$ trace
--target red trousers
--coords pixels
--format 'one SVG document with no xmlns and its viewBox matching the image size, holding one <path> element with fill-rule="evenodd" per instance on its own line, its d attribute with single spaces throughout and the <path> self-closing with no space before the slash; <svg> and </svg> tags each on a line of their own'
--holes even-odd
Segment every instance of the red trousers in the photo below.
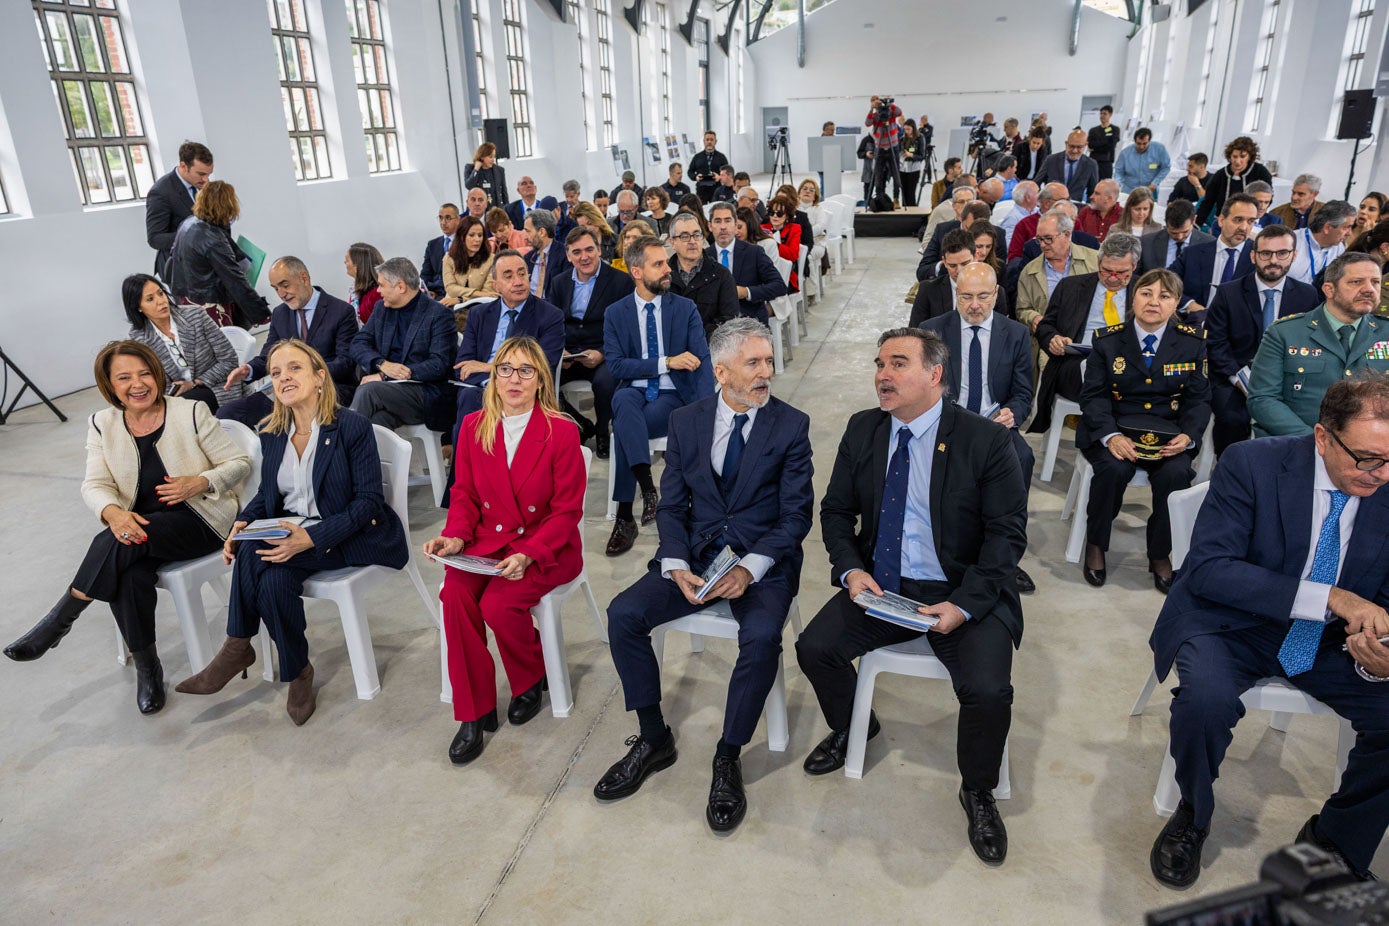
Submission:
<svg viewBox="0 0 1389 926">
<path fill-rule="evenodd" d="M 487 627 L 493 632 L 513 697 L 533 687 L 545 674 L 541 643 L 529 610 L 559 583 L 538 579 L 533 567 L 518 581 L 447 569 L 441 599 L 455 721 L 476 721 L 498 706 L 494 663 L 488 648 Z"/>
</svg>

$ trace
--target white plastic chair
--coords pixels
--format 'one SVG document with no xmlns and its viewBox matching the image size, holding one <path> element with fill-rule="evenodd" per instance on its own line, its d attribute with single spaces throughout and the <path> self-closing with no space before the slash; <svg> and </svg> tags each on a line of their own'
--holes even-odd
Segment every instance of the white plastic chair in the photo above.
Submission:
<svg viewBox="0 0 1389 926">
<path fill-rule="evenodd" d="M 832 197 L 827 201 L 841 205 L 843 209 L 843 217 L 840 233 L 844 240 L 847 251 L 847 261 L 852 264 L 855 260 L 855 241 L 854 212 L 857 200 L 851 195 L 841 193 Z"/>
<path fill-rule="evenodd" d="M 837 276 L 843 273 L 843 257 L 847 246 L 843 231 L 847 211 L 845 205 L 828 199 L 823 204 L 827 220 L 827 229 L 824 241 L 831 259 L 833 274 Z"/>
<path fill-rule="evenodd" d="M 233 326 L 224 326 L 219 329 L 224 334 L 236 353 L 239 364 L 245 364 L 257 354 L 257 346 L 255 336 L 247 330 Z"/>
<path fill-rule="evenodd" d="M 442 503 L 447 475 L 447 468 L 443 460 L 442 445 L 443 432 L 431 430 L 423 424 L 399 426 L 394 432 L 412 446 L 416 445 L 420 447 L 422 474 L 408 476 L 408 486 L 426 485 L 430 486 L 435 506 Z"/>
<path fill-rule="evenodd" d="M 860 658 L 859 669 L 846 753 L 845 774 L 847 778 L 862 779 L 865 759 L 871 710 L 877 675 L 884 672 L 926 678 L 950 680 L 949 672 L 930 647 L 927 634 L 916 639 L 870 651 Z M 1011 786 L 1008 742 L 1005 741 L 998 785 L 993 792 L 995 799 L 1011 798 Z"/>
<path fill-rule="evenodd" d="M 1079 563 L 1085 546 L 1089 491 L 1093 477 L 1093 466 L 1078 452 L 1075 466 L 1066 501 L 1063 506 L 1063 519 L 1073 515 L 1065 556 L 1068 562 Z M 1131 487 L 1145 487 L 1150 485 L 1148 474 L 1143 468 L 1137 468 L 1133 477 L 1127 484 Z"/>
<path fill-rule="evenodd" d="M 617 466 L 617 457 L 616 448 L 613 448 L 609 462 L 609 468 L 608 489 L 607 493 L 608 503 L 606 516 L 608 520 L 615 520 L 618 504 L 614 497 Z M 649 439 L 649 452 L 653 458 L 656 453 L 665 451 L 667 444 L 667 438 L 663 436 Z"/>
<path fill-rule="evenodd" d="M 699 612 L 657 626 L 652 633 L 652 643 L 658 664 L 663 661 L 665 634 L 671 630 L 691 634 L 691 651 L 696 654 L 703 651 L 702 636 L 737 640 L 739 627 L 726 600 L 718 600 Z M 789 734 L 783 661 L 779 659 L 775 681 L 764 706 L 768 735 L 769 751 L 784 752 L 789 742 Z M 800 635 L 801 628 L 798 600 L 793 598 L 789 607 L 787 623 L 793 628 L 793 640 Z"/>
<path fill-rule="evenodd" d="M 166 564 L 158 570 L 156 588 L 168 592 L 173 599 L 183 634 L 192 674 L 196 674 L 208 664 L 215 652 L 211 639 L 201 587 L 215 582 L 222 586 L 222 598 L 229 597 L 230 586 L 227 580 L 232 569 L 222 561 L 222 554 L 219 550 L 198 558 Z M 261 465 L 260 439 L 248 428 L 237 421 L 223 420 L 218 422 L 226 433 L 251 460 L 251 467 L 238 492 L 238 499 L 243 504 L 258 491 Z M 117 661 L 125 666 L 129 655 L 118 627 L 116 631 Z"/>
<path fill-rule="evenodd" d="M 1057 396 L 1053 404 L 1051 422 L 1050 426 L 1045 436 L 1045 445 L 1041 481 L 1050 482 L 1053 475 L 1063 430 L 1065 426 L 1065 418 L 1070 415 L 1080 415 L 1081 409 L 1077 402 Z"/>
<path fill-rule="evenodd" d="M 1215 461 L 1215 456 L 1213 442 L 1213 418 L 1204 432 L 1195 465 L 1195 483 L 1203 483 L 1209 480 Z"/>
<path fill-rule="evenodd" d="M 807 335 L 806 321 L 810 304 L 810 295 L 806 295 L 810 289 L 814 290 L 813 296 L 816 302 L 820 301 L 823 297 L 823 283 L 820 271 L 820 261 L 812 258 L 814 250 L 802 243 L 799 260 L 799 273 L 801 281 L 802 299 L 800 317 L 800 335 Z"/>
<path fill-rule="evenodd" d="M 576 578 L 544 595 L 531 611 L 539 631 L 549 690 L 552 715 L 558 718 L 568 717 L 573 707 L 572 688 L 567 662 L 561 616 L 563 603 L 577 591 L 582 591 L 601 640 L 607 643 L 607 631 L 593 593 L 585 564 Z M 442 682 L 440 700 L 452 704 L 452 691 L 447 662 L 447 643 L 441 617 L 440 622 L 440 641 Z M 583 446 L 586 476 L 591 466 L 594 452 Z"/>
<path fill-rule="evenodd" d="M 778 253 L 773 260 L 789 292 L 773 301 L 773 306 L 780 306 L 786 310 L 783 320 L 791 322 L 787 329 L 789 348 L 799 347 L 801 329 L 804 325 L 805 303 L 803 290 L 790 292 L 790 275 L 795 266 L 790 260 L 783 257 Z M 803 268 L 799 279 L 803 285 L 804 279 Z M 804 259 L 804 245 L 799 256 Z M 794 359 L 788 349 L 787 359 Z"/>
<path fill-rule="evenodd" d="M 786 328 L 786 322 L 781 313 L 791 316 L 792 331 L 795 330 L 794 308 L 790 307 L 790 303 L 786 296 L 780 296 L 769 303 L 768 326 L 772 335 L 771 341 L 773 350 L 774 372 L 779 374 L 784 372 L 786 355 L 790 350 L 783 345 Z M 782 279 L 784 284 L 789 280 L 790 262 L 777 254 L 773 259 L 773 263 Z"/>
<path fill-rule="evenodd" d="M 359 700 L 371 700 L 380 692 L 380 686 L 365 604 L 365 594 L 397 571 L 379 564 L 318 572 L 305 581 L 302 598 L 329 600 L 337 604 Z M 387 428 L 373 425 L 381 463 L 386 502 L 401 521 L 408 542 L 410 532 L 408 512 L 408 481 L 410 446 L 405 440 Z M 432 621 L 438 621 L 437 612 L 412 557 L 404 567 L 425 604 Z M 268 681 L 274 681 L 275 666 L 268 631 L 262 623 L 259 638 L 264 657 L 263 677 Z"/>
</svg>

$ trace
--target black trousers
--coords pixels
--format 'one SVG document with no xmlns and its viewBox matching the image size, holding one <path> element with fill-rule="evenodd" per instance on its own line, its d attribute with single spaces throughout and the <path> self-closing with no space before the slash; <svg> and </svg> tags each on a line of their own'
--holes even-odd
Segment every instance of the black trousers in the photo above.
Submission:
<svg viewBox="0 0 1389 926">
<path fill-rule="evenodd" d="M 1113 161 L 1106 161 L 1096 160 L 1098 172 L 1098 176 L 1100 180 L 1108 179 L 1112 179 L 1114 163 Z"/>
<path fill-rule="evenodd" d="M 1002 621 L 991 615 L 976 615 L 950 634 L 929 633 L 930 646 L 949 672 L 960 707 L 957 735 L 957 761 L 965 787 L 975 790 L 991 790 L 996 787 L 1010 724 L 1013 690 L 1010 682 L 1013 641 Z M 841 590 L 824 605 L 796 642 L 798 663 L 813 687 L 826 720 L 833 731 L 849 729 L 857 680 L 852 661 L 870 650 L 920 637 L 921 633 L 872 617 L 852 602 L 846 590 Z M 946 599 L 951 590 L 947 583 L 902 579 L 902 594 L 929 605 Z"/>
<path fill-rule="evenodd" d="M 1156 461 L 1140 461 L 1136 463 L 1118 459 L 1097 441 L 1082 452 L 1094 469 L 1087 509 L 1087 541 L 1105 551 L 1109 548 L 1113 520 L 1119 514 L 1127 485 L 1140 467 L 1148 473 L 1153 495 L 1153 511 L 1147 522 L 1146 539 L 1148 559 L 1162 559 L 1170 556 L 1172 543 L 1168 498 L 1174 491 L 1190 487 L 1195 474 L 1191 464 L 1193 455 L 1188 452 Z"/>
<path fill-rule="evenodd" d="M 886 195 L 886 188 L 888 179 L 892 179 L 893 193 L 893 199 L 900 199 L 901 176 L 897 166 L 897 154 L 898 148 L 878 148 L 873 159 L 873 181 L 872 186 L 874 195 Z"/>
<path fill-rule="evenodd" d="M 921 175 L 921 170 L 910 172 L 900 172 L 902 187 L 901 203 L 904 208 L 915 207 L 917 203 L 917 196 Z"/>
<path fill-rule="evenodd" d="M 590 382 L 593 389 L 593 397 L 597 431 L 601 435 L 608 435 L 612 417 L 612 400 L 617 386 L 605 361 L 592 368 L 588 368 L 575 361 L 561 372 L 561 382 L 585 381 Z M 561 397 L 561 409 L 576 419 L 583 417 L 567 400 Z"/>
<path fill-rule="evenodd" d="M 210 410 L 215 413 L 219 407 L 218 401 L 212 389 L 208 386 L 199 384 L 181 394 L 183 398 L 194 401 L 201 401 L 208 405 Z"/>
<path fill-rule="evenodd" d="M 1244 394 L 1227 381 L 1221 383 L 1221 378 L 1217 376 L 1211 378 L 1213 425 L 1212 429 L 1213 447 L 1217 456 L 1232 444 L 1252 438 L 1251 421 Z"/>
<path fill-rule="evenodd" d="M 127 647 L 131 651 L 142 650 L 155 642 L 155 618 L 157 569 L 167 563 L 201 557 L 219 549 L 223 542 L 199 516 L 184 505 L 176 509 L 141 514 L 149 523 L 144 529 L 147 536 L 145 543 L 124 545 L 106 528 L 94 537 L 70 587 L 93 599 L 108 602 Z"/>
<path fill-rule="evenodd" d="M 263 621 L 279 654 L 280 680 L 287 682 L 296 678 L 308 663 L 308 647 L 305 634 L 306 624 L 302 592 L 305 580 L 316 572 L 343 568 L 348 565 L 339 551 L 325 552 L 316 547 L 301 552 L 284 563 L 266 563 L 256 552 L 271 547 L 261 541 L 242 541 L 236 544 L 236 557 L 227 623 L 227 636 L 246 638 L 256 636 Z"/>
</svg>

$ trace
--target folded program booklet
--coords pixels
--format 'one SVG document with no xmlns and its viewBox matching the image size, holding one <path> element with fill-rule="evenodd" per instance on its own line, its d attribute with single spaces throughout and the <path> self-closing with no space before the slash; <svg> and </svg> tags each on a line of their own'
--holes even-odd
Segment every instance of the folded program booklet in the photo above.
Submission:
<svg viewBox="0 0 1389 926">
<path fill-rule="evenodd" d="M 425 554 L 430 558 L 448 567 L 471 573 L 493 576 L 498 575 L 503 571 L 499 568 L 500 559 L 490 558 L 461 554 L 449 556 L 441 556 L 433 554 Z"/>
<path fill-rule="evenodd" d="M 245 526 L 236 534 L 231 539 L 235 541 L 281 539 L 288 537 L 291 531 L 281 525 L 281 521 L 299 525 L 318 523 L 314 520 L 298 516 L 280 518 L 269 518 L 257 520 Z"/>
<path fill-rule="evenodd" d="M 934 628 L 939 621 L 937 617 L 920 614 L 918 609 L 926 605 L 887 591 L 881 597 L 864 590 L 853 599 L 855 603 L 864 607 L 871 616 L 908 628 L 924 632 Z"/>
<path fill-rule="evenodd" d="M 705 582 L 696 593 L 696 598 L 703 601 L 706 595 L 718 581 L 740 562 L 740 557 L 732 551 L 730 547 L 725 546 L 701 577 Z"/>
</svg>

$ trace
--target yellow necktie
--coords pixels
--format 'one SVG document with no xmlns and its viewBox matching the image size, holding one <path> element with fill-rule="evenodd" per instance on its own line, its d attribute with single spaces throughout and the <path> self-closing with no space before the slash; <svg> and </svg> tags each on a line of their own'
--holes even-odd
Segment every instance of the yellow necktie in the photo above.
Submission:
<svg viewBox="0 0 1389 926">
<path fill-rule="evenodd" d="M 1104 298 L 1103 311 L 1105 322 L 1107 326 L 1112 326 L 1120 324 L 1121 320 L 1114 302 L 1113 292 L 1106 289 Z"/>
</svg>

